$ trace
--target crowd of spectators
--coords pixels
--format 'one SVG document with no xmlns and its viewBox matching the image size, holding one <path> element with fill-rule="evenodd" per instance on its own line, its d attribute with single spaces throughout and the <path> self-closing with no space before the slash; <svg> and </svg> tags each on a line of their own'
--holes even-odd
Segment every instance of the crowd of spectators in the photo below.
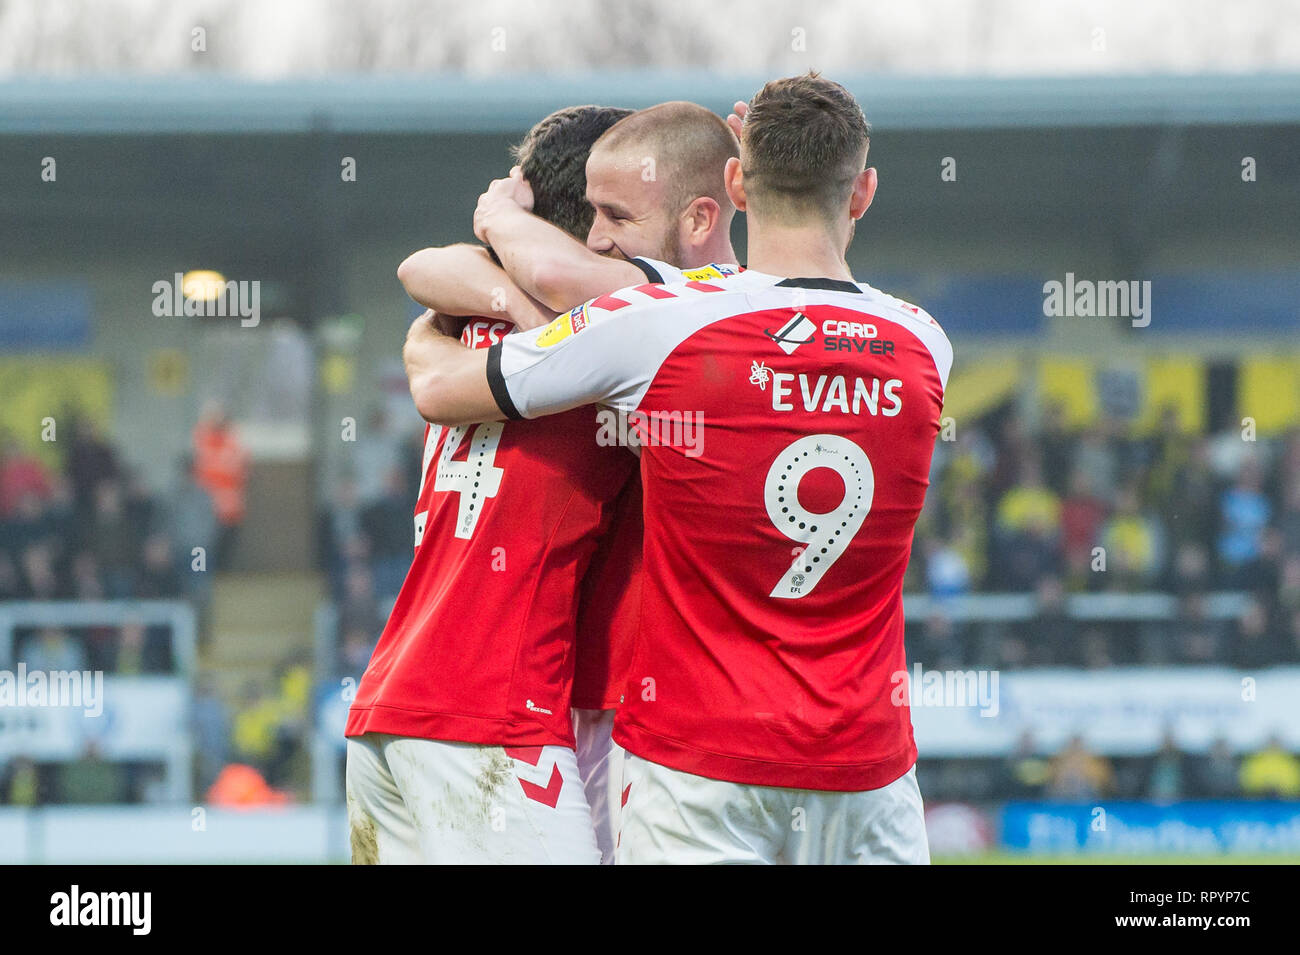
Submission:
<svg viewBox="0 0 1300 955">
<path fill-rule="evenodd" d="M 351 457 L 355 465 L 337 477 L 318 519 L 318 563 L 326 578 L 337 616 L 337 655 L 333 663 L 336 677 L 360 679 L 411 563 L 414 537 L 413 507 L 420 487 L 424 437 L 420 430 L 397 433 L 388 428 L 384 412 L 377 408 L 364 430 L 366 446 L 359 446 Z"/>
<path fill-rule="evenodd" d="M 1251 441 L 1233 426 L 1212 434 L 1187 434 L 1169 414 L 1153 434 L 1136 438 L 1120 421 L 1104 420 L 1080 433 L 1066 428 L 1059 409 L 1049 408 L 1033 426 L 1009 407 L 978 422 L 958 423 L 951 440 L 938 441 L 925 510 L 918 525 L 906 589 L 931 598 L 929 613 L 908 618 L 908 657 L 930 669 L 1059 666 L 1099 669 L 1120 665 L 1219 664 L 1248 668 L 1300 662 L 1300 433 Z M 87 418 L 70 416 L 61 423 L 57 468 L 10 439 L 0 439 L 0 600 L 185 599 L 204 607 L 212 574 L 192 572 L 193 547 L 203 548 L 208 572 L 222 567 L 243 509 L 230 484 L 246 464 L 219 419 L 194 444 L 210 456 L 207 473 L 188 454 L 180 461 L 171 487 L 152 493 Z M 333 479 L 318 525 L 319 563 L 337 614 L 336 656 L 325 664 L 330 682 L 361 676 L 410 563 L 413 507 L 421 479 L 422 436 L 387 429 L 378 410 L 348 471 Z M 1222 741 L 1205 754 L 1182 753 L 1171 741 L 1150 756 L 1110 759 L 1090 752 L 1079 739 L 1053 755 L 1040 755 L 1029 738 L 1007 759 L 923 759 L 922 779 L 931 798 L 1094 798 L 1089 794 L 1162 800 L 1300 793 L 1300 763 L 1275 740 L 1258 753 L 1235 756 Z M 277 801 L 302 778 L 313 691 L 309 660 L 291 658 L 269 679 L 223 695 L 209 673 L 197 676 L 192 716 L 197 789 L 215 799 Z M 17 634 L 16 657 L 37 668 L 135 674 L 175 672 L 170 636 L 159 628 L 129 625 L 115 628 L 30 628 Z M 150 767 L 106 763 L 92 742 L 76 762 L 44 766 L 19 758 L 0 766 L 0 804 L 41 802 L 147 800 L 158 779 Z M 1074 593 L 1165 593 L 1177 602 L 1175 618 L 1088 621 L 1066 610 Z M 953 598 L 973 594 L 1030 594 L 1035 612 L 1013 623 L 972 623 L 951 610 Z M 1243 607 L 1225 614 L 1208 597 L 1219 590 L 1245 593 Z"/>
<path fill-rule="evenodd" d="M 1217 738 L 1205 752 L 1193 753 L 1182 750 L 1170 733 L 1155 753 L 1111 758 L 1091 750 L 1080 735 L 1051 752 L 1039 747 L 1032 733 L 1026 731 L 1011 753 L 1002 758 L 922 758 L 918 763 L 918 778 L 927 799 L 941 801 L 1047 800 L 1074 803 L 1089 803 L 1108 799 L 1150 801 L 1161 805 L 1185 800 L 1300 799 L 1300 757 L 1275 736 L 1258 749 L 1243 755 L 1236 754 L 1225 738 Z"/>
<path fill-rule="evenodd" d="M 209 405 L 193 435 L 193 448 L 180 457 L 171 486 L 156 491 L 148 487 L 89 418 L 72 412 L 59 416 L 48 459 L 7 435 L 0 436 L 0 600 L 79 601 L 135 599 L 187 600 L 204 620 L 214 572 L 227 565 L 242 515 L 247 456 L 220 408 Z M 195 786 L 207 793 L 232 763 L 246 768 L 273 785 L 304 779 L 311 668 L 302 660 L 290 660 L 266 683 L 254 682 L 243 688 L 237 701 L 227 701 L 206 673 L 197 679 L 190 720 L 195 743 Z M 19 627 L 14 635 L 12 664 L 24 663 L 28 671 L 95 671 L 117 676 L 175 674 L 178 666 L 169 626 L 129 622 L 119 626 Z M 45 763 L 23 756 L 0 760 L 0 804 L 143 802 L 159 795 L 160 766 L 103 759 L 98 742 L 89 738 L 77 760 Z"/>
<path fill-rule="evenodd" d="M 930 493 L 916 532 L 907 588 L 936 598 L 926 618 L 909 620 L 909 655 L 931 667 L 1064 665 L 1098 669 L 1120 664 L 1218 663 L 1248 668 L 1300 661 L 1300 431 L 1266 439 L 1234 424 L 1214 434 L 1188 434 L 1168 412 L 1152 435 L 1138 437 L 1122 422 L 1108 418 L 1080 433 L 1066 429 L 1060 408 L 1050 406 L 1035 429 L 1010 407 L 978 423 L 957 424 L 952 441 L 937 441 Z M 1069 594 L 1098 593 L 1165 593 L 1177 599 L 1176 619 L 1113 621 L 1096 626 L 1066 613 Z M 1010 627 L 973 627 L 947 611 L 952 597 L 980 593 L 1034 594 L 1035 616 Z M 1207 595 L 1225 590 L 1248 594 L 1244 612 L 1211 614 Z"/>
</svg>

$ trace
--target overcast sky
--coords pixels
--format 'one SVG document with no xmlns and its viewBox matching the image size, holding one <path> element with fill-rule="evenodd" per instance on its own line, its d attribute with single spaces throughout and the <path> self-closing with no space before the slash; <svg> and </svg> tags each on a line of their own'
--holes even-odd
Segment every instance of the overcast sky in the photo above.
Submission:
<svg viewBox="0 0 1300 955">
<path fill-rule="evenodd" d="M 1057 74 L 1300 71 L 1300 0 L 921 0 L 722 0 L 633 0 L 214 0 L 0 0 L 0 76 L 216 71 L 263 79 L 341 72 L 460 72 L 478 76 L 527 71 L 560 72 L 638 68 L 781 73 L 814 66 L 832 73 L 997 74 Z"/>
</svg>

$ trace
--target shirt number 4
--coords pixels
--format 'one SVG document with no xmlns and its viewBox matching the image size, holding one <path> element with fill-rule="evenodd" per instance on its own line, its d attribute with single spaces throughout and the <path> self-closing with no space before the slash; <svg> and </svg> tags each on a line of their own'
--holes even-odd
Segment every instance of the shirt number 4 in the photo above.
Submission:
<svg viewBox="0 0 1300 955">
<path fill-rule="evenodd" d="M 504 470 L 494 464 L 504 426 L 504 422 L 488 422 L 449 428 L 437 463 L 434 491 L 459 493 L 458 510 L 455 526 L 455 537 L 470 540 L 487 501 L 499 492 Z M 455 460 L 454 457 L 468 437 L 465 460 Z M 423 535 L 423 521 L 417 520 L 417 546 Z"/>
</svg>

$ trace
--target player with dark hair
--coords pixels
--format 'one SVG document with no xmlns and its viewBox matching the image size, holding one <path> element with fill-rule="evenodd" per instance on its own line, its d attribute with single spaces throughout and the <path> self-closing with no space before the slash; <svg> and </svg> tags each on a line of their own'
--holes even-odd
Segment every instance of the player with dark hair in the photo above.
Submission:
<svg viewBox="0 0 1300 955">
<path fill-rule="evenodd" d="M 575 755 L 570 709 L 579 590 L 593 553 L 635 465 L 622 448 L 599 446 L 595 408 L 587 406 L 535 424 L 484 423 L 426 429 L 423 473 L 415 517 L 415 553 L 410 569 L 360 685 L 347 720 L 347 801 L 354 862 L 597 863 L 600 857 Z M 582 172 L 592 141 L 629 111 L 589 106 L 560 110 L 532 128 L 517 154 L 540 178 L 535 201 L 564 228 L 581 236 L 591 223 Z M 510 322 L 500 317 L 470 317 L 456 324 L 456 339 L 465 354 L 481 351 L 514 331 Z M 518 293 L 511 302 L 524 316 L 532 306 Z"/>
<path fill-rule="evenodd" d="M 593 401 L 648 418 L 690 415 L 705 425 L 702 453 L 695 456 L 668 442 L 641 447 L 645 532 L 640 626 L 614 737 L 627 751 L 618 862 L 929 862 L 905 683 L 902 590 L 914 525 L 923 503 L 953 353 L 944 333 L 925 311 L 852 279 L 844 253 L 876 190 L 876 170 L 865 168 L 870 131 L 860 108 L 844 87 L 811 74 L 768 83 L 753 99 L 743 121 L 740 156 L 725 165 L 726 194 L 748 217 L 748 270 L 710 280 L 623 289 L 573 309 L 537 332 L 509 336 L 484 352 L 469 353 L 425 323 L 412 326 L 404 352 L 415 405 L 428 420 L 447 423 L 542 417 Z"/>
<path fill-rule="evenodd" d="M 479 203 L 476 221 L 481 236 L 502 254 L 511 273 L 484 267 L 482 247 L 463 245 L 423 250 L 406 259 L 398 273 L 414 299 L 442 313 L 472 310 L 496 290 L 497 302 L 523 302 L 527 323 L 534 303 L 565 308 L 633 281 L 685 281 L 719 276 L 737 271 L 728 233 L 735 210 L 722 185 L 725 162 L 739 153 L 737 139 L 721 118 L 695 103 L 672 102 L 642 110 L 620 120 L 598 139 L 586 164 L 587 247 L 538 215 L 531 176 L 554 176 L 553 168 L 539 173 L 523 149 L 518 155 L 521 166 L 505 179 L 494 182 Z M 622 492 L 611 529 L 601 542 L 583 585 L 578 622 L 578 647 L 573 693 L 573 717 L 578 761 L 604 862 L 612 862 L 621 796 L 621 750 L 612 742 L 613 713 L 621 702 L 640 602 L 641 502 L 639 479 Z"/>
</svg>

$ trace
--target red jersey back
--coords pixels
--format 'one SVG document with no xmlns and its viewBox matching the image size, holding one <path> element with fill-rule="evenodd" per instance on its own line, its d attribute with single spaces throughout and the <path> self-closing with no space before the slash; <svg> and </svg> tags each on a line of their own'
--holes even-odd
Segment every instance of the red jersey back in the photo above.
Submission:
<svg viewBox="0 0 1300 955">
<path fill-rule="evenodd" d="M 580 587 L 598 539 L 609 524 L 615 501 L 635 470 L 635 459 L 623 448 L 599 445 L 596 409 L 589 405 L 538 422 L 490 422 L 452 428 L 426 427 L 423 477 L 415 515 L 415 551 L 412 564 L 351 706 L 346 731 L 349 737 L 371 732 L 495 745 L 574 745 L 569 709 L 574 665 L 574 633 Z M 470 347 L 489 347 L 514 328 L 504 320 L 470 319 L 461 340 Z"/>
<path fill-rule="evenodd" d="M 620 705 L 637 635 L 641 605 L 643 530 L 641 482 L 635 473 L 619 497 L 610 529 L 601 540 L 584 581 L 578 616 L 576 661 L 572 700 L 574 707 L 586 709 L 615 709 Z"/>
<path fill-rule="evenodd" d="M 640 629 L 614 738 L 634 754 L 676 769 L 734 782 L 824 790 L 861 790 L 884 787 L 907 771 L 916 758 L 906 694 L 901 591 L 916 519 L 923 503 L 952 352 L 944 333 L 924 311 L 862 284 L 821 279 L 788 279 L 751 271 L 714 280 L 621 290 L 569 313 L 570 335 L 511 336 L 488 363 L 494 391 L 507 414 L 534 416 L 595 399 L 611 404 L 641 425 L 645 536 Z"/>
</svg>

